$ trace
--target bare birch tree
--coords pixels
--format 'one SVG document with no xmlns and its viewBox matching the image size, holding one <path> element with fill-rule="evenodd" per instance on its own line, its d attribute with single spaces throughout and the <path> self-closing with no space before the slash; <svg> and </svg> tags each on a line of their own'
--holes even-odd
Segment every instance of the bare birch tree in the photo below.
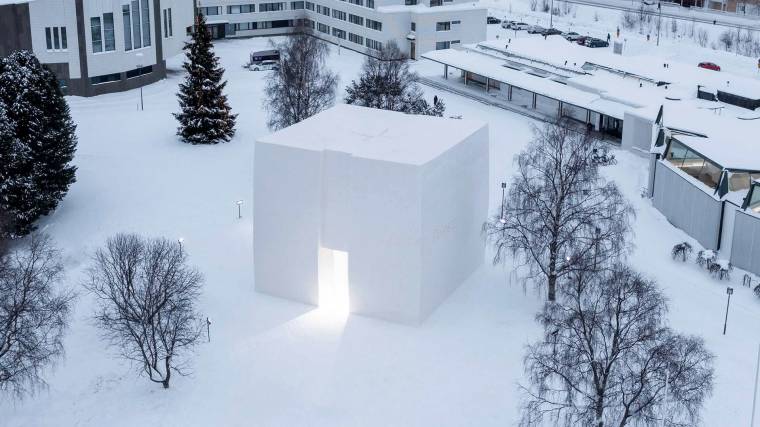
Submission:
<svg viewBox="0 0 760 427">
<path fill-rule="evenodd" d="M 602 426 L 694 426 L 699 422 L 701 406 L 712 391 L 713 356 L 705 347 L 702 338 L 678 334 L 665 325 L 667 301 L 655 284 L 625 266 L 615 263 L 609 270 L 597 271 L 591 268 L 574 270 L 563 280 L 558 303 L 547 303 L 537 318 L 545 329 L 542 340 L 528 347 L 525 368 L 530 384 L 524 388 L 527 397 L 523 408 L 521 425 Z"/>
<path fill-rule="evenodd" d="M 194 268 L 188 266 L 186 254 L 177 243 L 166 239 L 146 239 L 134 234 L 120 234 L 108 240 L 104 248 L 97 250 L 85 285 L 99 299 L 99 306 L 94 318 L 110 344 L 119 351 L 124 358 L 135 363 L 151 381 L 162 384 L 164 388 L 169 388 L 172 371 L 184 376 L 189 365 L 189 353 L 200 338 L 202 329 L 201 318 L 194 308 L 201 291 L 202 275 Z"/>
<path fill-rule="evenodd" d="M 45 370 L 64 354 L 63 337 L 68 326 L 70 309 L 73 293 L 62 288 L 63 268 L 59 253 L 53 246 L 49 238 L 42 235 L 32 235 L 27 242 L 20 242 L 17 247 L 0 254 L 0 391 L 5 391 L 19 397 L 46 385 L 43 375 Z"/>
<path fill-rule="evenodd" d="M 295 124 L 333 105 L 338 76 L 326 67 L 325 60 L 329 52 L 329 48 L 326 43 L 305 33 L 299 33 L 289 37 L 283 42 L 275 46 L 281 52 L 280 66 L 271 72 L 266 82 L 265 91 L 264 108 L 269 112 L 268 124 L 269 128 L 275 130 Z"/>
<path fill-rule="evenodd" d="M 589 134 L 555 123 L 534 130 L 534 138 L 527 148 L 516 157 L 517 171 L 510 184 L 504 206 L 483 225 L 484 234 L 495 250 L 494 264 L 502 262 L 507 254 L 511 254 L 529 268 L 529 277 L 539 279 L 538 284 L 547 284 L 549 301 L 555 301 L 557 282 L 577 265 L 576 258 L 592 258 L 599 267 L 604 259 L 614 259 L 629 248 L 626 242 L 631 230 L 630 224 L 635 212 L 613 182 L 607 182 L 599 173 L 595 158 L 606 157 L 607 147 Z"/>
</svg>

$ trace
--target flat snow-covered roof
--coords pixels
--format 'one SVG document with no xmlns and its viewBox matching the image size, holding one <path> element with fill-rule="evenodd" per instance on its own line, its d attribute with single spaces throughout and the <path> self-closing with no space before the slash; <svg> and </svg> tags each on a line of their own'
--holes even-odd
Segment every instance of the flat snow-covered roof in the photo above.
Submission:
<svg viewBox="0 0 760 427">
<path fill-rule="evenodd" d="M 343 104 L 339 104 L 301 122 L 260 138 L 258 142 L 274 144 L 315 151 L 331 150 L 349 153 L 357 157 L 416 165 L 424 164 L 437 157 L 477 131 L 485 127 L 486 123 L 476 120 L 454 119 L 417 115 L 411 115 L 397 112 Z"/>
</svg>

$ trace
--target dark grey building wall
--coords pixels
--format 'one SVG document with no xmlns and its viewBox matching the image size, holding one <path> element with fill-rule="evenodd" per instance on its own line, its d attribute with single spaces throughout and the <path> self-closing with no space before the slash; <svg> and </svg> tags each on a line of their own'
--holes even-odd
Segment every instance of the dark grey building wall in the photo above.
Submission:
<svg viewBox="0 0 760 427">
<path fill-rule="evenodd" d="M 32 46 L 30 22 L 29 7 L 25 2 L 21 4 L 0 5 L 0 57 L 5 56 L 16 50 L 32 50 Z"/>
</svg>

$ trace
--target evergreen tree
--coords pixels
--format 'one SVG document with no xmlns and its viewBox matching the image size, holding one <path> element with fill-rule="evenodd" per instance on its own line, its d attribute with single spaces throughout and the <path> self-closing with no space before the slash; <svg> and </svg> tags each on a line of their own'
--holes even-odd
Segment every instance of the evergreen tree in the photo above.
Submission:
<svg viewBox="0 0 760 427">
<path fill-rule="evenodd" d="M 206 24 L 205 17 L 199 13 L 195 32 L 193 33 L 191 42 L 186 44 L 184 48 L 187 58 L 183 65 L 187 75 L 185 82 L 181 84 L 178 96 L 181 109 L 180 113 L 174 115 L 180 123 L 177 133 L 183 141 L 193 144 L 213 144 L 230 141 L 235 132 L 234 126 L 237 115 L 232 113 L 226 97 L 223 92 L 227 82 L 222 80 L 224 69 L 219 66 L 219 59 L 213 52 L 211 34 Z"/>
<path fill-rule="evenodd" d="M 41 64 L 31 52 L 17 51 L 0 61 L 0 209 L 6 211 L 10 219 L 0 231 L 3 236 L 12 237 L 25 235 L 34 230 L 34 221 L 53 211 L 75 181 L 76 166 L 71 165 L 76 147 L 75 125 L 71 118 L 69 108 L 60 89 L 59 83 L 54 73 Z"/>
<path fill-rule="evenodd" d="M 345 103 L 413 114 L 419 114 L 435 116 L 442 116 L 445 109 L 443 101 L 435 97 L 432 106 L 425 100 L 422 91 L 417 83 L 418 77 L 415 73 L 409 70 L 408 60 L 398 47 L 395 42 L 388 42 L 381 49 L 377 58 L 369 56 L 364 61 L 362 72 L 358 81 L 354 80 L 346 89 Z"/>
</svg>

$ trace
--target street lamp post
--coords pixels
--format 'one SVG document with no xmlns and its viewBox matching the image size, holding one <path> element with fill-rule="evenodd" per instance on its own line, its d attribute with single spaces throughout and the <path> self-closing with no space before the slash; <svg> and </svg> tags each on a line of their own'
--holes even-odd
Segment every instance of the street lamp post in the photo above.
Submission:
<svg viewBox="0 0 760 427">
<path fill-rule="evenodd" d="M 238 200 L 237 199 L 236 204 L 238 208 L 238 219 L 242 218 L 241 211 L 241 205 L 243 204 L 243 200 Z"/>
<path fill-rule="evenodd" d="M 727 334 L 726 333 L 727 325 L 728 312 L 730 303 L 730 299 L 733 292 L 733 288 L 731 287 L 727 287 L 726 292 L 728 296 L 727 299 L 727 304 L 725 317 L 724 324 L 723 335 Z"/>
<path fill-rule="evenodd" d="M 142 61 L 143 53 L 139 52 L 135 54 L 138 59 L 137 70 L 138 68 L 138 77 L 140 72 L 142 68 Z M 142 112 L 144 110 L 143 93 L 143 87 L 141 83 L 140 86 L 140 108 Z"/>
<path fill-rule="evenodd" d="M 553 28 L 553 0 L 551 0 L 550 11 L 550 29 Z"/>
<path fill-rule="evenodd" d="M 505 196 L 506 183 L 502 181 L 501 185 L 502 191 L 502 200 L 501 211 L 501 215 L 499 220 L 501 224 L 506 224 L 507 222 L 505 212 L 505 205 L 506 201 Z"/>
</svg>

